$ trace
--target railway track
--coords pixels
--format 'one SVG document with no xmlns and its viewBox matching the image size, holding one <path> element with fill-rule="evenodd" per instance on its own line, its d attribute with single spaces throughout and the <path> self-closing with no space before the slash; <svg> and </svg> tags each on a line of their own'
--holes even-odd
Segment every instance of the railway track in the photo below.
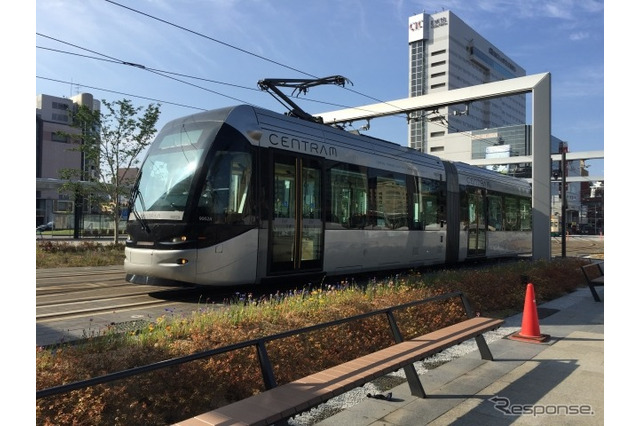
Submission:
<svg viewBox="0 0 640 426">
<path fill-rule="evenodd" d="M 55 320 L 81 315 L 89 315 L 137 306 L 152 306 L 166 303 L 167 302 L 151 295 L 163 290 L 170 292 L 175 289 L 146 286 L 134 286 L 124 281 L 124 272 L 121 266 L 100 268 L 78 268 L 50 269 L 39 271 L 36 275 L 36 321 Z"/>
<path fill-rule="evenodd" d="M 104 330 L 117 325 L 122 326 L 127 324 L 153 321 L 162 315 L 191 315 L 194 310 L 201 308 L 206 302 L 208 307 L 222 306 L 212 301 L 212 296 L 195 287 L 169 287 L 131 284 L 125 280 L 125 273 L 122 266 L 91 268 L 65 268 L 36 270 L 36 345 L 42 346 L 60 343 L 101 334 Z"/>
<path fill-rule="evenodd" d="M 571 235 L 566 237 L 566 247 L 565 249 L 567 257 L 591 257 L 604 259 L 604 238 L 597 236 L 573 236 Z M 553 257 L 560 257 L 562 254 L 562 237 L 551 237 L 551 248 Z"/>
</svg>

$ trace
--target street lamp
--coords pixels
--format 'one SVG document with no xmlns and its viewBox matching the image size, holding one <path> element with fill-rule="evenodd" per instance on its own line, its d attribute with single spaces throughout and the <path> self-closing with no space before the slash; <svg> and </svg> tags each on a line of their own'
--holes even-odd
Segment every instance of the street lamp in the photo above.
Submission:
<svg viewBox="0 0 640 426">
<path fill-rule="evenodd" d="M 567 231 L 566 226 L 566 212 L 567 208 L 566 191 L 566 176 L 567 172 L 566 167 L 566 154 L 568 150 L 568 146 L 566 142 L 559 142 L 559 151 L 561 154 L 561 223 L 561 239 L 562 253 L 561 257 L 564 258 L 566 257 L 566 235 Z"/>
</svg>

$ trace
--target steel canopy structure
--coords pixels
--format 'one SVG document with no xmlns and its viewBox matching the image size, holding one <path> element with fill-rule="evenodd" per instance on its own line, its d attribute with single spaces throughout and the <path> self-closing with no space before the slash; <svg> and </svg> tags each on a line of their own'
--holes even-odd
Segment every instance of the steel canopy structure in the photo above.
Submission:
<svg viewBox="0 0 640 426">
<path fill-rule="evenodd" d="M 533 75 L 515 78 L 452 90 L 358 107 L 327 112 L 314 115 L 321 118 L 325 124 L 342 124 L 362 120 L 409 113 L 416 111 L 472 102 L 482 100 L 521 94 L 531 93 L 531 128 L 532 154 L 529 161 L 532 165 L 532 254 L 534 259 L 551 259 L 550 222 L 551 200 L 550 186 L 551 164 L 550 160 L 551 130 L 551 73 L 542 73 Z M 517 162 L 528 162 L 522 157 L 517 157 Z M 502 157 L 499 163 L 506 163 Z M 493 165 L 497 159 L 493 159 Z"/>
</svg>

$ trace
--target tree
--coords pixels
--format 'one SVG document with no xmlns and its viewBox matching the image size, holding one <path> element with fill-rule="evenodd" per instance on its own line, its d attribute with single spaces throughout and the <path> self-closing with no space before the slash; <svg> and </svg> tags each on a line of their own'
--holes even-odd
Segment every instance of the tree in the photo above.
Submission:
<svg viewBox="0 0 640 426">
<path fill-rule="evenodd" d="M 108 211 L 114 222 L 114 243 L 118 243 L 119 221 L 121 213 L 121 199 L 128 196 L 135 177 L 131 177 L 131 171 L 140 161 L 139 157 L 142 152 L 152 141 L 157 131 L 155 127 L 160 114 L 160 104 L 149 104 L 143 112 L 143 107 L 134 107 L 130 100 L 125 99 L 112 102 L 102 100 L 103 112 L 91 109 L 85 105 L 81 105 L 72 112 L 72 126 L 78 131 L 67 135 L 78 145 L 72 149 L 82 152 L 82 166 L 78 169 L 60 169 L 60 178 L 67 181 L 60 190 L 72 192 L 80 211 L 76 210 L 76 219 L 80 216 L 83 201 L 87 198 L 106 201 L 109 206 Z M 79 226 L 76 226 L 75 238 Z"/>
</svg>

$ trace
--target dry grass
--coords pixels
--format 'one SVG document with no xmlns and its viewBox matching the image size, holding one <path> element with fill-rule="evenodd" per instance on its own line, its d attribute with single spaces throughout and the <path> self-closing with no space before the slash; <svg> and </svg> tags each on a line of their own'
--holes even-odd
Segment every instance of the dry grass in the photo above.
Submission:
<svg viewBox="0 0 640 426">
<path fill-rule="evenodd" d="M 480 269 L 451 270 L 430 274 L 414 274 L 371 284 L 365 289 L 338 284 L 307 292 L 256 300 L 248 296 L 244 303 L 231 305 L 225 310 L 210 311 L 203 309 L 192 317 L 184 318 L 161 317 L 144 330 L 131 334 L 112 333 L 87 341 L 83 344 L 36 349 L 37 389 L 43 389 L 214 348 L 241 341 L 391 306 L 445 292 L 463 290 L 477 311 L 489 316 L 505 316 L 522 310 L 524 294 L 523 275 L 535 284 L 538 303 L 559 297 L 585 284 L 579 266 L 585 262 L 574 257 L 546 262 L 521 261 Z M 263 390 L 260 368 L 254 351 L 235 351 L 228 354 L 60 395 L 40 399 L 36 403 L 37 425 L 153 425 L 174 423 Z M 282 383 L 389 344 L 391 340 L 384 318 L 376 318 L 328 330 L 275 342 L 268 347 L 277 380 Z M 399 325 L 406 338 L 442 326 L 459 317 L 463 312 L 459 306 L 448 303 L 408 311 L 398 317 Z"/>
</svg>

